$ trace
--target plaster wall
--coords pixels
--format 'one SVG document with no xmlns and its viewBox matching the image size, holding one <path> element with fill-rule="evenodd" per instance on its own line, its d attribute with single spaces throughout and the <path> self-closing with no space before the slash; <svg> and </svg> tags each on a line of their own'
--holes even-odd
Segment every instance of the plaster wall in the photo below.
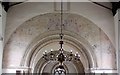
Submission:
<svg viewBox="0 0 120 75">
<path fill-rule="evenodd" d="M 105 32 L 110 39 L 114 46 L 115 46 L 115 31 L 114 28 L 115 30 L 114 25 L 114 19 L 112 15 L 112 12 L 109 10 L 94 4 L 90 3 L 82 2 L 81 4 L 77 3 L 72 2 L 74 3 L 71 4 L 71 8 L 70 12 L 71 12 L 82 15 L 83 16 L 87 18 L 93 22 Z M 78 8 L 79 6 L 79 10 Z"/>
<path fill-rule="evenodd" d="M 110 39 L 114 46 L 115 46 L 115 36 L 114 19 L 112 15 L 112 12 L 109 10 L 99 6 L 91 3 L 89 2 L 80 2 L 82 3 L 77 2 L 74 2 L 70 3 L 70 10 L 66 11 L 69 13 L 69 12 L 72 13 L 78 14 L 83 16 L 87 18 L 93 22 L 105 32 Z M 50 2 L 46 3 L 45 2 L 39 3 L 40 2 L 36 3 L 35 2 L 33 3 L 26 3 L 15 6 L 10 8 L 8 12 L 7 21 L 6 33 L 5 44 L 6 42 L 15 29 L 21 25 L 23 23 L 33 17 L 41 14 L 53 12 L 57 12 L 55 11 L 54 10 L 54 3 Z"/>
<path fill-rule="evenodd" d="M 24 54 L 26 49 L 35 38 L 39 35 L 41 35 L 50 31 L 60 30 L 59 29 L 59 19 L 60 15 L 58 14 L 44 14 L 47 13 L 57 13 L 60 11 L 55 11 L 54 8 L 54 3 L 25 3 L 10 8 L 8 12 L 7 21 L 7 23 L 5 35 L 5 42 L 6 46 L 4 50 L 4 61 L 3 68 L 16 67 L 21 67 L 20 64 L 22 58 Z M 64 15 L 64 20 L 66 21 L 66 25 L 63 29 L 72 32 L 73 32 L 79 36 L 81 36 L 87 40 L 94 50 L 94 52 L 97 58 L 97 69 L 108 69 L 112 70 L 116 69 L 115 58 L 115 48 L 114 50 L 115 42 L 113 18 L 112 13 L 108 10 L 101 7 L 95 5 L 91 3 L 70 3 L 70 9 L 67 11 L 64 12 L 69 13 L 75 13 L 73 14 L 68 14 Z M 83 16 L 78 16 L 78 15 L 82 15 Z M 109 61 L 104 61 L 107 60 Z M 58 26 L 57 24 L 58 22 Z"/>
</svg>

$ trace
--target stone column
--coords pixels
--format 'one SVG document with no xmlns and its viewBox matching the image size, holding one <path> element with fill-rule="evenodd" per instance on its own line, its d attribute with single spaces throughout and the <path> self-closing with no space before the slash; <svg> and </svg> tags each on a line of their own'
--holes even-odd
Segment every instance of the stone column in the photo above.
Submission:
<svg viewBox="0 0 120 75">
<path fill-rule="evenodd" d="M 0 75 L 2 72 L 2 62 L 3 54 L 4 40 L 5 27 L 6 19 L 6 13 L 3 8 L 1 2 L 0 5 Z"/>
<path fill-rule="evenodd" d="M 2 72 L 2 53 L 3 49 L 2 46 L 3 41 L 2 40 L 2 7 L 0 3 L 0 75 Z"/>
<path fill-rule="evenodd" d="M 117 61 L 116 59 L 117 69 L 117 71 L 120 75 L 120 9 L 118 9 L 117 12 L 114 17 L 115 27 L 115 33 L 116 37 L 115 35 L 116 39 L 116 57 Z"/>
<path fill-rule="evenodd" d="M 119 75 L 120 75 L 120 7 L 117 12 L 118 14 L 118 71 Z"/>
</svg>

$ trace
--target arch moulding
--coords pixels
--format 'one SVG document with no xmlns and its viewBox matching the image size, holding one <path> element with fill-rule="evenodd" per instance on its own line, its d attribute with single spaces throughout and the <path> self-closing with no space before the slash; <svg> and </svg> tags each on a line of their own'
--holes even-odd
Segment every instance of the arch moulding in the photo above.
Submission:
<svg viewBox="0 0 120 75">
<path fill-rule="evenodd" d="M 59 30 L 57 31 L 52 31 L 46 32 L 42 34 L 41 34 L 35 38 L 27 48 L 26 52 L 25 53 L 21 62 L 21 66 L 25 66 L 30 68 L 33 70 L 31 71 L 32 73 L 35 66 L 34 61 L 37 54 L 40 50 L 41 48 L 45 46 L 45 45 L 51 43 L 49 42 L 53 42 L 57 41 L 56 42 L 60 40 L 59 37 L 59 35 L 58 35 L 60 31 Z M 91 68 L 96 68 L 97 66 L 96 56 L 95 56 L 92 46 L 90 45 L 88 41 L 87 41 L 82 37 L 72 32 L 66 31 L 64 29 L 63 33 L 64 31 L 64 41 L 69 43 L 73 45 L 80 50 L 81 50 L 85 57 L 85 61 L 86 60 L 88 65 L 84 68 L 88 71 L 90 71 Z M 41 55 L 40 59 L 42 57 Z"/>
</svg>

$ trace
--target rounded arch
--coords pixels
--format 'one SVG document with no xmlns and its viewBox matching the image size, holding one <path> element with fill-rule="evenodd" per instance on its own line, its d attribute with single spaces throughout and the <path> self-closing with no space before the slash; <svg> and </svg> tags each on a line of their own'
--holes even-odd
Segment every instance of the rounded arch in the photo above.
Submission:
<svg viewBox="0 0 120 75">
<path fill-rule="evenodd" d="M 40 60 L 37 62 L 37 64 L 35 65 L 35 68 L 34 70 L 33 73 L 44 73 L 44 72 L 46 73 L 45 71 L 47 71 L 48 73 L 54 73 L 54 69 L 58 66 L 59 63 L 57 61 L 45 61 L 43 58 L 40 58 Z M 83 64 L 81 63 L 81 61 L 77 61 L 76 63 L 75 61 L 71 61 L 71 62 L 66 61 L 63 63 L 63 65 L 66 71 L 66 73 L 73 73 L 74 72 L 74 73 L 86 73 L 84 72 L 84 67 L 83 67 Z M 73 69 L 73 70 L 75 70 L 76 72 L 74 72 L 74 71 L 70 70 L 70 64 Z M 53 51 L 53 54 L 54 52 L 58 52 L 58 51 Z M 67 53 L 67 52 L 65 51 Z M 46 69 L 48 69 L 46 70 Z M 49 69 L 48 68 L 49 68 Z M 48 71 L 49 70 L 49 71 Z M 72 71 L 72 72 L 71 71 Z"/>
<path fill-rule="evenodd" d="M 35 55 L 37 54 L 40 49 L 41 48 L 47 44 L 49 44 L 49 43 L 54 41 L 59 40 L 59 35 L 58 35 L 60 31 L 53 31 L 45 33 L 43 35 L 39 35 L 39 36 L 35 38 L 34 42 L 32 42 L 30 46 L 28 48 L 25 53 L 22 61 L 25 61 L 20 63 L 22 64 L 20 65 L 31 67 L 32 69 L 33 60 L 35 59 Z M 88 69 L 92 68 L 97 67 L 96 57 L 93 51 L 93 49 L 89 43 L 83 38 L 74 33 L 68 32 L 69 31 L 64 31 L 64 41 L 65 41 L 70 43 L 79 49 L 81 49 L 82 53 L 83 53 L 88 64 L 89 65 L 85 68 L 90 68 Z M 40 47 L 39 48 L 39 49 L 36 48 Z"/>
<path fill-rule="evenodd" d="M 8 42 L 5 47 L 4 54 L 4 59 L 3 57 L 5 63 L 3 65 L 8 66 L 12 63 L 13 65 L 14 63 L 14 59 L 10 60 L 8 60 L 10 54 L 9 53 L 13 51 L 14 52 L 13 55 L 17 53 L 19 51 L 14 51 L 17 46 L 17 49 L 20 51 L 25 51 L 24 57 L 21 52 L 21 57 L 17 57 L 21 59 L 17 59 L 18 62 L 16 63 L 14 64 L 16 65 L 21 67 L 22 66 L 33 68 L 32 67 L 33 62 L 32 62 L 39 51 L 39 48 L 41 48 L 50 43 L 53 41 L 57 41 L 59 40 L 59 36 L 58 35 L 60 31 L 59 25 L 60 19 L 59 21 L 60 14 L 58 13 L 46 13 L 48 14 L 39 15 L 27 21 L 16 29 L 14 33 L 11 36 Z M 107 55 L 106 57 L 107 59 L 107 56 L 110 56 L 110 58 L 108 62 L 111 62 L 106 67 L 104 63 L 105 68 L 117 68 L 114 66 L 115 54 L 115 50 L 106 34 L 98 27 L 92 22 L 85 18 L 79 15 L 70 13 L 65 13 L 64 16 L 65 23 L 64 30 L 65 38 L 64 36 L 64 41 L 74 46 L 79 50 L 83 51 L 85 57 L 87 55 L 86 59 L 88 60 L 89 64 L 86 68 L 90 69 L 91 68 L 99 68 L 103 67 L 103 65 L 102 67 L 97 59 L 96 61 L 96 56 L 98 56 L 93 53 L 101 50 L 99 48 L 101 47 L 99 41 L 101 41 L 101 43 L 104 43 L 108 46 L 104 46 L 104 49 L 103 49 Z M 18 44 L 22 44 L 26 46 L 22 47 Z M 10 64 L 9 64 L 5 60 L 10 61 Z M 101 38 L 101 35 L 103 40 L 102 42 Z M 104 60 L 104 58 L 103 62 L 107 63 Z M 35 31 L 30 31 L 33 29 Z M 53 25 L 53 26 L 50 27 L 50 25 Z M 12 56 L 10 57 L 14 57 L 16 56 Z M 96 48 L 94 47 L 99 46 Z M 55 24 L 59 23 L 58 24 L 58 25 Z M 21 63 L 18 63 L 20 62 L 21 60 Z M 99 37 L 100 35 L 100 38 L 97 37 Z M 108 55 L 107 52 L 109 53 Z M 48 23 L 49 25 L 47 25 Z M 17 40 L 17 44 L 16 42 Z M 83 49 L 81 49 L 82 47 Z M 112 63 L 113 65 L 111 65 Z M 49 20 L 46 20 L 47 19 Z M 49 21 L 51 22 L 48 22 Z M 70 24 L 72 25 L 69 25 Z M 78 27 L 79 26 L 81 27 Z M 92 29 L 89 29 L 90 28 Z"/>
</svg>

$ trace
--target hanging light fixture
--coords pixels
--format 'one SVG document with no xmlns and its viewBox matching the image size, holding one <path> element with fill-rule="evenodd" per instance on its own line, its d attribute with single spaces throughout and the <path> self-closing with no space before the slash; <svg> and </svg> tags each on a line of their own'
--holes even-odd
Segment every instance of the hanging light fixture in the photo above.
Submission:
<svg viewBox="0 0 120 75">
<path fill-rule="evenodd" d="M 59 65 L 55 68 L 54 72 L 59 74 L 59 75 L 63 73 L 64 73 L 65 75 L 66 71 L 63 65 L 63 62 L 66 61 L 70 62 L 71 61 L 80 61 L 80 56 L 77 51 L 76 54 L 73 54 L 71 49 L 71 51 L 66 53 L 66 51 L 64 51 L 63 46 L 64 42 L 63 41 L 63 35 L 64 37 L 63 30 L 63 25 L 64 27 L 63 20 L 63 4 L 61 0 L 61 24 L 60 28 L 61 27 L 60 32 L 59 36 L 60 34 L 60 39 L 59 43 L 60 45 L 60 49 L 56 52 L 51 49 L 51 50 L 48 54 L 46 50 L 43 54 L 43 59 L 45 59 L 47 61 L 55 61 L 59 62 Z"/>
</svg>

